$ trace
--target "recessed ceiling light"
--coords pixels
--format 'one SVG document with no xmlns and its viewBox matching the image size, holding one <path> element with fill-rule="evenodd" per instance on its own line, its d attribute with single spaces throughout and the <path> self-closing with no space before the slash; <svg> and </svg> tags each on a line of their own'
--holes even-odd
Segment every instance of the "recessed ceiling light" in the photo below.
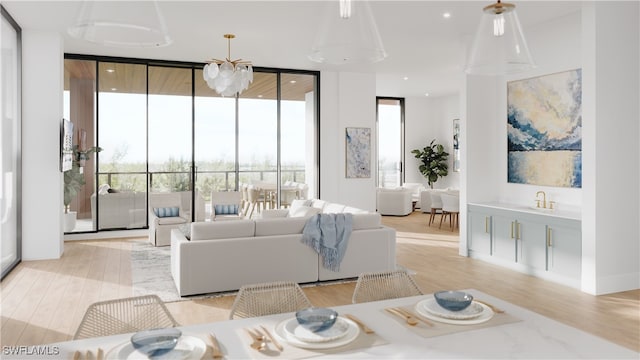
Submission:
<svg viewBox="0 0 640 360">
<path fill-rule="evenodd" d="M 292 84 L 294 84 L 298 81 L 294 80 L 290 80 L 291 85 Z"/>
<path fill-rule="evenodd" d="M 111 91 L 117 91 L 117 88 L 111 88 Z"/>
<path fill-rule="evenodd" d="M 441 15 L 445 18 L 447 18 L 447 19 L 451 17 L 451 14 L 448 12 L 446 12 Z"/>
<path fill-rule="evenodd" d="M 105 72 L 111 73 L 115 72 L 115 70 L 110 68 L 105 70 L 107 71 Z"/>
<path fill-rule="evenodd" d="M 263 97 L 263 95 L 259 95 L 256 97 L 261 98 Z"/>
<path fill-rule="evenodd" d="M 425 93 L 425 97 L 426 95 L 428 98 L 429 94 L 430 93 Z"/>
<path fill-rule="evenodd" d="M 402 78 L 404 79 L 402 80 L 407 80 L 410 78 L 406 76 Z"/>
</svg>

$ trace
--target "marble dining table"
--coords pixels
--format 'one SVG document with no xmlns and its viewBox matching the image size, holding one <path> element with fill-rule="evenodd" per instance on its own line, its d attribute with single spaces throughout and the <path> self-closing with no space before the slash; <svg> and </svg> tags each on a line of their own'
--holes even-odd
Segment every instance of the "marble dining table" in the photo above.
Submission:
<svg viewBox="0 0 640 360">
<path fill-rule="evenodd" d="M 311 349 L 297 346 L 295 341 L 282 335 L 283 325 L 294 320 L 294 313 L 289 313 L 192 325 L 180 327 L 184 336 L 199 338 L 206 344 L 206 352 L 197 354 L 197 358 L 212 359 L 211 343 L 208 334 L 215 334 L 225 359 L 288 359 L 311 358 L 350 359 L 475 359 L 519 358 L 538 359 L 574 359 L 579 358 L 602 359 L 639 359 L 639 353 L 611 342 L 474 289 L 465 289 L 477 299 L 492 306 L 497 310 L 488 312 L 489 320 L 464 322 L 448 321 L 441 322 L 422 315 L 416 306 L 433 300 L 432 294 L 332 307 L 342 316 L 353 315 L 371 329 L 374 333 L 366 333 L 359 327 L 349 342 L 336 347 L 326 345 Z M 50 349 L 54 349 L 57 355 L 35 355 L 28 358 L 59 358 L 72 359 L 77 350 L 80 359 L 86 359 L 89 350 L 92 359 L 96 359 L 98 348 L 102 349 L 105 359 L 118 358 L 136 358 L 134 353 L 123 353 L 122 349 L 129 344 L 131 333 L 112 336 L 71 341 L 45 345 Z M 260 351 L 250 347 L 252 340 L 245 329 L 261 329 L 266 328 L 283 347 L 280 351 L 271 341 Z M 412 311 L 420 320 L 417 325 L 410 326 L 406 320 L 386 310 L 399 307 Z M 5 354 L 4 359 L 25 358 Z"/>
</svg>

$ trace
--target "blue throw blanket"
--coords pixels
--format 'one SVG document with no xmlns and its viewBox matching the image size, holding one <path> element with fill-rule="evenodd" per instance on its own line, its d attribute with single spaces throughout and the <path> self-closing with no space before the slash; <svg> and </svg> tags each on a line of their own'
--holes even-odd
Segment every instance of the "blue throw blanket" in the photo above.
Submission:
<svg viewBox="0 0 640 360">
<path fill-rule="evenodd" d="M 302 242 L 313 248 L 316 252 L 322 256 L 324 267 L 333 271 L 339 271 L 340 265 L 345 253 L 352 230 L 352 213 L 340 213 L 338 214 L 317 214 L 311 217 L 306 223 L 303 231 Z"/>
</svg>

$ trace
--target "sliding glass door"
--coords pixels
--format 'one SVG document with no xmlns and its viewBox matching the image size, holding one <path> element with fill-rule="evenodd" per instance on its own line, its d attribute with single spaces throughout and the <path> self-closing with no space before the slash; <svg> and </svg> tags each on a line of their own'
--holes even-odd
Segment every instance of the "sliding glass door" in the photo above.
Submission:
<svg viewBox="0 0 640 360">
<path fill-rule="evenodd" d="M 1 7 L 0 37 L 1 35 L 0 70 L 1 88 L 0 92 L 2 115 L 2 123 L 0 127 L 0 137 L 2 145 L 0 184 L 0 237 L 1 241 L 0 246 L 1 278 L 5 277 L 21 260 L 21 168 L 21 82 L 21 30 L 5 9 Z"/>
<path fill-rule="evenodd" d="M 203 221 L 211 218 L 210 199 L 211 191 L 234 191 L 240 189 L 240 184 L 252 184 L 268 190 L 269 201 L 266 205 L 272 207 L 289 204 L 291 195 L 283 190 L 293 190 L 295 198 L 317 196 L 318 72 L 270 69 L 254 69 L 254 83 L 239 96 L 221 97 L 203 81 L 201 65 L 153 61 L 100 58 L 73 55 L 65 59 L 65 116 L 71 119 L 77 132 L 83 130 L 86 147 L 98 146 L 103 150 L 89 159 L 84 168 L 85 185 L 70 207 L 78 213 L 78 222 L 72 232 L 146 228 L 148 207 L 155 193 L 169 192 L 181 194 L 182 208 L 192 220 Z M 74 135 L 74 144 L 78 143 L 79 137 Z"/>
<path fill-rule="evenodd" d="M 86 195 L 91 197 L 93 230 L 124 229 L 144 228 L 147 224 L 147 68 L 141 64 L 131 64 L 112 62 L 98 62 L 98 91 L 96 144 L 103 150 L 95 157 L 98 161 L 98 184 L 87 181 L 85 188 L 91 192 Z M 85 180 L 91 176 L 90 172 L 85 171 Z M 72 121 L 77 121 L 72 115 Z"/>
<path fill-rule="evenodd" d="M 404 124 L 404 99 L 396 98 L 385 98 L 377 97 L 378 155 L 378 187 L 391 188 L 401 186 L 404 181 L 403 166 L 403 147 L 404 136 L 403 132 Z"/>
</svg>

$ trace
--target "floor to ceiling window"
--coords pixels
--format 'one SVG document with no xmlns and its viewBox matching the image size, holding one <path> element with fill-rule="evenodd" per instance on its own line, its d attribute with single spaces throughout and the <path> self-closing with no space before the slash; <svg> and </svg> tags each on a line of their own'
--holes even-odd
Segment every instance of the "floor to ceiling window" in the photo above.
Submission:
<svg viewBox="0 0 640 360">
<path fill-rule="evenodd" d="M 398 98 L 389 98 L 377 97 L 378 155 L 378 175 L 377 179 L 379 187 L 391 188 L 401 186 L 404 181 L 403 166 L 404 160 L 403 156 L 404 130 L 404 99 Z"/>
<path fill-rule="evenodd" d="M 147 205 L 155 192 L 182 192 L 183 206 L 196 211 L 188 214 L 195 221 L 209 220 L 211 191 L 238 190 L 241 183 L 258 184 L 279 189 L 282 184 L 307 187 L 306 196 L 317 194 L 317 72 L 271 69 L 254 69 L 254 83 L 238 97 L 221 97 L 203 81 L 201 65 L 192 64 L 101 58 L 87 61 L 88 56 L 66 55 L 65 72 L 70 79 L 82 62 L 84 76 L 93 80 L 93 90 L 97 79 L 97 93 L 87 97 L 86 108 L 96 108 L 95 127 L 83 126 L 102 150 L 95 158 L 97 181 L 92 177 L 93 169 L 85 173 L 87 193 L 78 196 L 93 206 L 87 214 L 79 212 L 76 231 L 141 228 L 147 227 Z M 281 191 L 273 191 L 272 206 L 280 204 Z M 65 99 L 78 97 L 71 88 L 65 87 Z M 65 108 L 75 108 L 71 101 L 65 101 Z M 77 116 L 69 114 L 75 125 Z"/>
<path fill-rule="evenodd" d="M 2 115 L 2 123 L 0 127 L 0 137 L 2 145 L 0 184 L 0 204 L 1 208 L 0 217 L 0 250 L 1 278 L 5 277 L 21 260 L 21 182 L 21 113 L 20 109 L 21 99 L 21 56 L 21 29 L 1 5 L 0 7 L 1 16 L 0 31 L 1 40 L 0 67 L 0 91 Z"/>
</svg>

